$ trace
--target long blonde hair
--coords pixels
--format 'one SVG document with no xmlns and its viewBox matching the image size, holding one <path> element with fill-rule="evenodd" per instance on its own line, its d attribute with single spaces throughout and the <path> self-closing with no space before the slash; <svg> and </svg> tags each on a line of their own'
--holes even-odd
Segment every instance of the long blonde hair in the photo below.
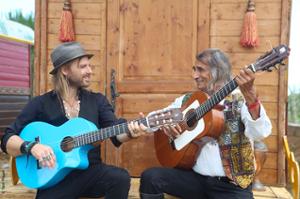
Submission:
<svg viewBox="0 0 300 199">
<path fill-rule="evenodd" d="M 62 69 L 63 67 L 70 68 L 73 62 L 77 60 L 75 60 L 70 62 L 69 62 L 64 65 L 58 69 L 58 71 L 54 74 L 52 76 L 52 83 L 54 88 L 53 88 L 56 92 L 62 99 L 66 99 L 68 95 L 69 91 L 69 83 L 67 77 L 63 74 Z"/>
</svg>

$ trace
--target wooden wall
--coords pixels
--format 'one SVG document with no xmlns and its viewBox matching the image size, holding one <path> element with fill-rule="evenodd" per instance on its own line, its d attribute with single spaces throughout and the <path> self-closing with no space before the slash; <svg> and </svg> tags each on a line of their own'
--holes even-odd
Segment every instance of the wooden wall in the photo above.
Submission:
<svg viewBox="0 0 300 199">
<path fill-rule="evenodd" d="M 106 70 L 104 67 L 106 63 L 105 55 L 106 51 L 106 0 L 72 0 L 72 10 L 74 17 L 74 25 L 76 28 L 76 40 L 80 42 L 86 49 L 90 53 L 95 55 L 92 60 L 93 70 L 98 72 L 94 73 L 92 80 L 92 84 L 91 88 L 96 91 L 104 92 L 104 86 Z M 51 77 L 48 72 L 53 68 L 50 58 L 50 54 L 53 48 L 60 43 L 58 40 L 58 26 L 62 11 L 63 1 L 61 0 L 52 0 L 44 1 L 36 0 L 36 19 L 35 23 L 42 28 L 35 31 L 35 36 L 39 45 L 35 45 L 35 50 L 36 54 L 35 59 L 35 64 L 36 70 L 41 72 L 36 74 L 34 84 L 35 88 L 34 90 L 35 94 L 43 93 L 51 87 Z"/>
<path fill-rule="evenodd" d="M 220 48 L 228 54 L 231 59 L 235 73 L 243 66 L 251 63 L 262 54 L 280 43 L 288 43 L 290 0 L 256 0 L 256 12 L 258 24 L 258 31 L 260 39 L 260 46 L 253 49 L 247 49 L 240 46 L 239 41 L 243 20 L 244 14 L 247 4 L 247 0 L 210 0 L 208 6 L 203 9 L 207 12 L 208 19 L 204 20 L 205 27 L 199 26 L 197 30 L 206 33 L 208 39 L 201 41 L 211 47 Z M 95 91 L 107 92 L 108 82 L 107 59 L 111 54 L 116 52 L 108 52 L 107 49 L 114 49 L 110 46 L 107 46 L 107 32 L 120 31 L 108 23 L 111 19 L 107 19 L 108 14 L 112 10 L 107 6 L 115 0 L 71 0 L 76 32 L 76 40 L 82 43 L 88 51 L 95 54 L 92 63 L 96 72 L 93 77 L 92 89 Z M 272 135 L 265 140 L 269 149 L 267 160 L 261 173 L 261 178 L 264 183 L 273 184 L 285 184 L 285 166 L 281 140 L 283 134 L 286 134 L 285 123 L 286 125 L 286 103 L 287 75 L 286 68 L 281 68 L 277 71 L 270 73 L 259 74 L 256 81 L 257 89 L 259 96 L 265 107 L 273 125 Z M 36 0 L 36 21 L 35 70 L 38 72 L 35 74 L 34 91 L 36 95 L 43 93 L 51 88 L 49 71 L 52 67 L 49 59 L 49 55 L 54 46 L 59 43 L 57 34 L 59 21 L 63 5 L 63 0 Z M 195 4 L 201 7 L 201 0 L 197 0 Z M 115 41 L 112 45 L 117 45 L 119 41 Z M 186 0 L 177 0 L 181 2 Z"/>
</svg>

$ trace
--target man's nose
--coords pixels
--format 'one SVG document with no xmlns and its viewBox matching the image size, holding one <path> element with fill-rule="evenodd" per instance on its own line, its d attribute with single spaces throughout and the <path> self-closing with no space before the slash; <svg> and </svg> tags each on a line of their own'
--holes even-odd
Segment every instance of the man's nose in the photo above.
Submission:
<svg viewBox="0 0 300 199">
<path fill-rule="evenodd" d="M 87 68 L 87 72 L 90 74 L 92 74 L 93 71 L 91 66 L 89 65 Z"/>
<path fill-rule="evenodd" d="M 200 78 L 199 77 L 199 72 L 195 71 L 194 70 L 192 75 L 194 79 Z"/>
</svg>

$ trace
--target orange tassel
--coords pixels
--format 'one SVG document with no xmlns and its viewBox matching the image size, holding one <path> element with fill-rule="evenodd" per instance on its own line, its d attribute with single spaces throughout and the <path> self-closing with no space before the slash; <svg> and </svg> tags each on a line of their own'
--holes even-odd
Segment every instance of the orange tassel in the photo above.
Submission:
<svg viewBox="0 0 300 199">
<path fill-rule="evenodd" d="M 60 22 L 59 35 L 59 40 L 62 42 L 66 42 L 73 41 L 75 40 L 75 36 L 73 22 L 73 17 L 71 11 L 71 5 L 69 1 L 67 0 L 65 0 L 62 14 Z"/>
<path fill-rule="evenodd" d="M 259 45 L 258 33 L 257 30 L 256 15 L 254 11 L 255 11 L 255 4 L 253 0 L 249 0 L 248 2 L 248 6 L 247 11 L 245 15 L 244 21 L 243 28 L 240 39 L 240 43 L 242 46 L 250 48 L 255 47 Z"/>
</svg>

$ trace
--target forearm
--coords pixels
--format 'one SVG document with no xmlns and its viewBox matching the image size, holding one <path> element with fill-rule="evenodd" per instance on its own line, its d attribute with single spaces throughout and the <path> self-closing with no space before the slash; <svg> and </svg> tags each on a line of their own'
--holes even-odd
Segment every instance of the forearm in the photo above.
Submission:
<svg viewBox="0 0 300 199">
<path fill-rule="evenodd" d="M 8 140 L 6 146 L 7 153 L 13 156 L 17 156 L 22 154 L 21 153 L 20 148 L 23 142 L 24 142 L 19 136 L 15 135 L 13 136 L 11 136 Z"/>
<path fill-rule="evenodd" d="M 260 110 L 260 103 L 258 99 L 256 94 L 255 89 L 251 89 L 249 90 L 243 92 L 243 93 L 247 107 L 248 107 L 248 111 L 250 114 L 253 120 L 255 120 L 259 118 Z"/>
</svg>

